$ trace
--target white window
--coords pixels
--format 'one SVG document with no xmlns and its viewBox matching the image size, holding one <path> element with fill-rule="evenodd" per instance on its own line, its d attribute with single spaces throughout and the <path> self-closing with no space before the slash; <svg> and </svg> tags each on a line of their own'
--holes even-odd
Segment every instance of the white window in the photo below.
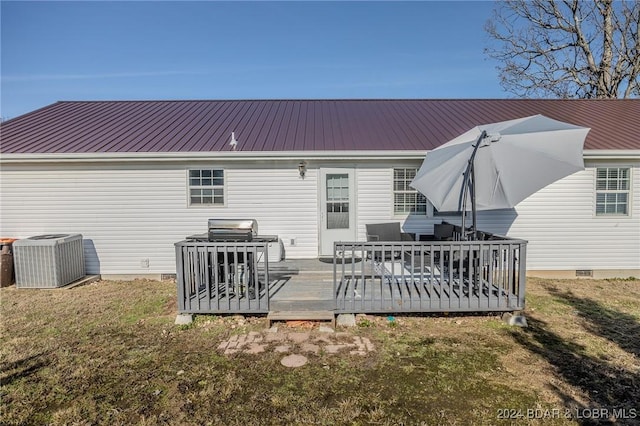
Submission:
<svg viewBox="0 0 640 426">
<path fill-rule="evenodd" d="M 629 215 L 630 186 L 630 168 L 626 167 L 600 167 L 596 169 L 596 215 Z"/>
<path fill-rule="evenodd" d="M 189 171 L 189 205 L 194 206 L 220 206 L 224 205 L 224 170 L 220 169 L 193 169 Z"/>
<path fill-rule="evenodd" d="M 427 210 L 427 200 L 422 194 L 409 186 L 409 185 L 416 175 L 418 168 L 394 168 L 394 187 L 393 191 L 394 201 L 394 212 L 396 215 L 413 214 L 418 214 L 425 215 Z"/>
</svg>

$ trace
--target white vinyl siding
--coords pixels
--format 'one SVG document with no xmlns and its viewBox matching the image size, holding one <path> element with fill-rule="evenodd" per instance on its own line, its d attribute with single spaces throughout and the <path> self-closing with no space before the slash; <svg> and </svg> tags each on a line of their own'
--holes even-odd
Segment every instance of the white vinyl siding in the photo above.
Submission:
<svg viewBox="0 0 640 426">
<path fill-rule="evenodd" d="M 175 253 L 174 244 L 189 235 L 207 232 L 207 218 L 255 218 L 258 222 L 260 235 L 280 235 L 288 258 L 308 258 L 317 256 L 317 208 L 315 171 L 310 170 L 304 180 L 300 179 L 296 163 L 279 168 L 256 168 L 249 164 L 226 167 L 227 187 L 227 204 L 223 207 L 189 208 L 185 202 L 187 190 L 185 179 L 189 165 L 137 165 L 131 164 L 100 166 L 43 165 L 25 166 L 2 165 L 0 224 L 2 236 L 22 238 L 47 233 L 82 233 L 85 240 L 85 250 L 88 273 L 115 274 L 148 274 L 175 273 Z M 149 267 L 142 267 L 144 259 L 149 259 Z"/>
<path fill-rule="evenodd" d="M 382 166 L 378 167 L 368 167 L 364 166 L 356 169 L 357 195 L 357 203 L 358 241 L 366 241 L 366 230 L 365 225 L 368 223 L 378 223 L 391 221 L 393 217 L 393 212 L 394 208 L 393 203 L 393 170 L 387 167 Z"/>
<path fill-rule="evenodd" d="M 633 179 L 631 183 L 633 199 L 630 203 L 631 210 L 627 216 L 617 215 L 596 216 L 593 211 L 597 201 L 594 186 L 597 168 L 601 165 L 587 163 L 585 170 L 567 177 L 544 188 L 523 201 L 514 209 L 489 212 L 479 212 L 479 228 L 528 240 L 527 263 L 528 270 L 595 270 L 640 269 L 640 211 L 639 200 L 640 180 L 637 173 L 631 173 Z M 637 172 L 640 163 L 633 166 Z"/>
<path fill-rule="evenodd" d="M 587 168 L 550 185 L 529 197 L 512 209 L 478 212 L 478 225 L 479 229 L 528 241 L 527 266 L 530 271 L 569 271 L 585 269 L 600 270 L 640 270 L 640 213 L 640 162 L 631 166 L 630 181 L 630 214 L 626 216 L 594 216 L 595 197 L 594 184 L 598 163 L 588 164 Z M 364 240 L 365 236 L 364 227 L 366 223 L 376 223 L 396 221 L 401 223 L 403 231 L 421 234 L 433 233 L 433 224 L 446 220 L 456 224 L 461 219 L 452 214 L 429 218 L 412 214 L 402 218 L 393 215 L 393 169 L 360 168 L 358 176 L 358 197 L 359 239 Z"/>
<path fill-rule="evenodd" d="M 0 173 L 0 236 L 21 238 L 46 233 L 81 233 L 84 237 L 88 272 L 106 274 L 148 274 L 175 273 L 175 253 L 173 244 L 186 236 L 206 232 L 208 218 L 252 218 L 257 220 L 260 235 L 277 235 L 282 239 L 287 258 L 310 258 L 318 256 L 319 193 L 318 165 L 309 166 L 304 180 L 299 176 L 297 159 L 292 161 L 252 162 L 230 162 L 203 166 L 204 162 L 89 164 L 39 164 L 21 165 L 3 164 Z M 640 163 L 625 163 L 623 167 L 630 167 L 629 215 L 595 215 L 596 195 L 594 187 L 598 167 L 618 167 L 619 165 L 590 162 L 586 169 L 550 185 L 525 200 L 513 209 L 478 212 L 478 225 L 481 229 L 529 241 L 527 261 L 528 270 L 592 270 L 640 269 Z M 420 161 L 392 164 L 376 161 L 359 160 L 356 166 L 356 215 L 358 227 L 357 240 L 365 240 L 365 223 L 400 222 L 404 231 L 425 234 L 432 233 L 433 225 L 444 219 L 415 215 L 397 216 L 394 211 L 393 195 L 394 168 L 411 166 Z M 187 170 L 206 168 L 225 169 L 225 206 L 190 208 L 185 201 L 188 197 Z M 341 167 L 338 163 L 326 163 L 323 167 Z M 443 218 L 457 224 L 459 218 Z"/>
<path fill-rule="evenodd" d="M 424 214 L 397 214 L 394 199 L 394 182 L 395 170 L 402 169 L 411 169 L 416 170 L 418 166 L 404 166 L 390 167 L 382 163 L 373 163 L 357 168 L 358 196 L 358 239 L 363 242 L 366 238 L 366 223 L 400 222 L 403 232 L 422 234 L 432 233 L 433 222 L 428 220 Z M 420 165 L 419 160 L 414 163 Z"/>
</svg>

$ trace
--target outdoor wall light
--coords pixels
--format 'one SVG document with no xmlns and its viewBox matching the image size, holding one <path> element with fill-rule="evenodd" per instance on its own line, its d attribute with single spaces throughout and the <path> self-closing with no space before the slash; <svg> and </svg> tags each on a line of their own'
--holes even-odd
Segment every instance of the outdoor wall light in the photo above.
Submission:
<svg viewBox="0 0 640 426">
<path fill-rule="evenodd" d="M 299 174 L 302 179 L 304 179 L 306 174 L 307 168 L 307 164 L 305 161 L 301 161 L 298 165 L 298 168 Z"/>
</svg>

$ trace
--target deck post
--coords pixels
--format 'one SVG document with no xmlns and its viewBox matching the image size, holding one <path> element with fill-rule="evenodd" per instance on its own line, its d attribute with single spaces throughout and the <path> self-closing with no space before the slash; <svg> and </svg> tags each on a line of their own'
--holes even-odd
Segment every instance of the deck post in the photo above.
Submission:
<svg viewBox="0 0 640 426">
<path fill-rule="evenodd" d="M 527 246 L 526 242 L 520 242 L 520 257 L 518 265 L 519 271 L 518 294 L 518 304 L 520 311 L 525 309 L 526 274 L 526 256 Z"/>
<path fill-rule="evenodd" d="M 178 310 L 180 314 L 186 311 L 185 300 L 185 276 L 184 271 L 183 252 L 183 248 L 177 244 L 175 245 L 176 257 L 176 280 L 177 290 Z"/>
</svg>

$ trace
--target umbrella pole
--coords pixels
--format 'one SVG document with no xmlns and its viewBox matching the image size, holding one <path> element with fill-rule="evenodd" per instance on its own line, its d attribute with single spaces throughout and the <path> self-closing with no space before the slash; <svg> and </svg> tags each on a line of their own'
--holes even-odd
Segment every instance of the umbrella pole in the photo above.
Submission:
<svg viewBox="0 0 640 426">
<path fill-rule="evenodd" d="M 466 183 L 464 184 L 465 190 L 464 188 L 463 196 L 465 200 L 462 204 L 462 209 L 461 214 L 462 212 L 461 219 L 461 239 L 464 240 L 466 239 L 465 232 L 464 233 L 465 226 L 466 206 Z"/>
<path fill-rule="evenodd" d="M 461 197 L 459 205 L 462 215 L 462 219 L 461 223 L 462 229 L 462 239 L 467 241 L 466 222 L 466 206 L 467 194 L 470 190 L 472 201 L 472 233 L 475 239 L 476 229 L 476 207 L 474 162 L 477 151 L 482 141 L 487 135 L 486 131 L 483 130 L 481 134 L 477 140 L 464 173 Z"/>
<path fill-rule="evenodd" d="M 476 197 L 475 172 L 474 164 L 472 164 L 471 175 L 471 187 L 472 209 L 472 223 L 471 236 L 471 240 L 476 240 L 477 220 Z"/>
</svg>

